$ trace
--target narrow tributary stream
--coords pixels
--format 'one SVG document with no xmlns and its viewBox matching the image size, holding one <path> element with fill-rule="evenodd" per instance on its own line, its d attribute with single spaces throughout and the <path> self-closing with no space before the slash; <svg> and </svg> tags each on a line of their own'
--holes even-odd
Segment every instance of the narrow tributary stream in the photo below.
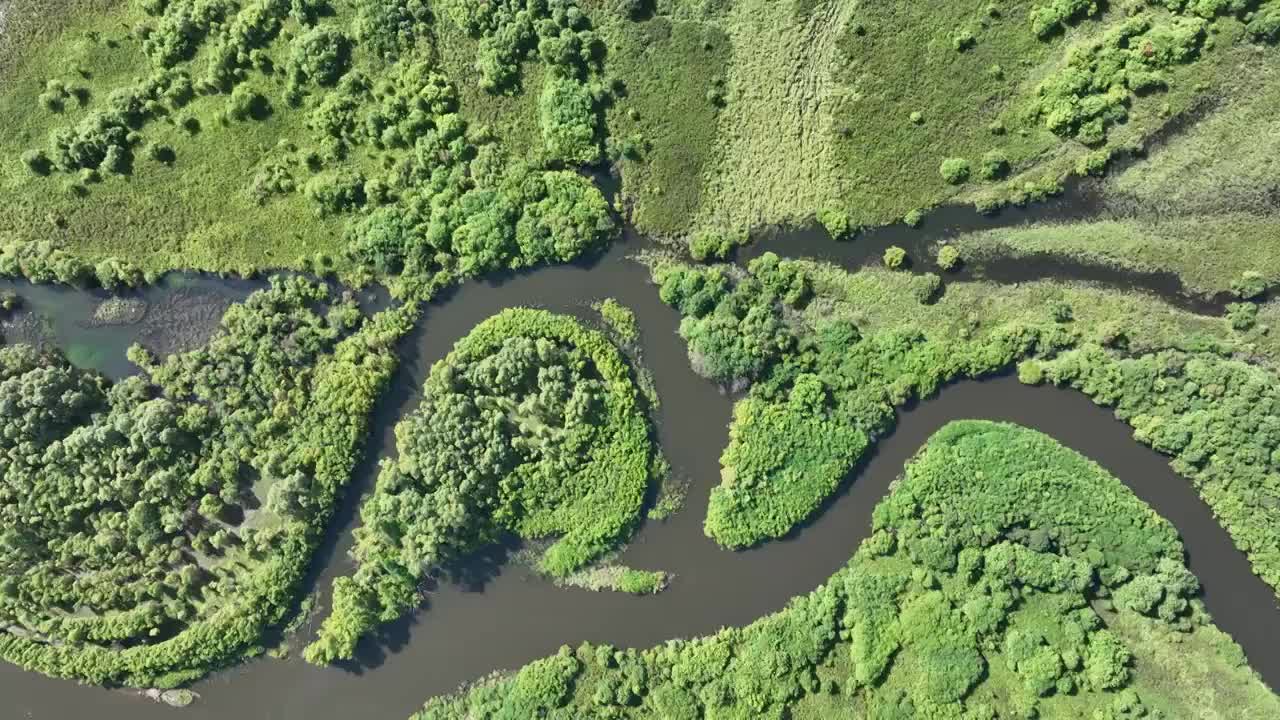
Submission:
<svg viewBox="0 0 1280 720">
<path fill-rule="evenodd" d="M 611 296 L 634 310 L 640 323 L 645 364 L 653 371 L 662 404 L 655 414 L 658 439 L 677 473 L 691 480 L 687 506 L 667 523 L 647 523 L 620 560 L 630 566 L 674 571 L 675 583 L 660 595 L 644 598 L 557 588 L 506 559 L 510 548 L 497 547 L 481 554 L 431 593 L 429 605 L 362 645 L 360 663 L 344 668 L 315 668 L 297 658 L 254 660 L 195 684 L 202 701 L 182 712 L 143 700 L 134 693 L 81 686 L 0 665 L 0 691 L 6 718 L 137 720 L 181 716 L 195 720 L 404 720 L 427 699 L 496 670 L 514 668 L 569 644 L 591 641 L 646 648 L 670 638 L 707 634 L 725 625 L 741 625 L 784 607 L 788 598 L 810 591 L 843 565 L 869 531 L 871 511 L 908 459 L 943 424 L 962 417 L 1005 420 L 1041 430 L 1100 463 L 1179 529 L 1218 625 L 1242 643 L 1252 664 L 1273 687 L 1280 682 L 1280 616 L 1273 591 L 1258 579 L 1186 480 L 1173 473 L 1164 457 L 1132 440 L 1130 428 L 1080 394 L 1059 389 L 1025 387 L 1010 377 L 958 383 L 901 414 L 896 430 L 880 441 L 843 490 L 814 521 L 789 538 L 741 553 L 722 550 L 701 533 L 709 490 L 719 480 L 719 455 L 726 443 L 732 401 L 691 371 L 683 343 L 676 334 L 679 317 L 659 300 L 645 268 L 625 257 L 641 247 L 633 238 L 593 263 L 549 268 L 487 282 L 468 283 L 428 308 L 419 327 L 404 343 L 401 371 L 378 409 L 370 445 L 316 564 L 318 587 L 326 590 L 334 576 L 350 570 L 346 554 L 357 519 L 359 494 L 371 490 L 377 459 L 395 454 L 393 423 L 414 407 L 427 372 L 473 325 L 503 308 L 525 305 L 588 316 L 590 301 Z"/>
</svg>

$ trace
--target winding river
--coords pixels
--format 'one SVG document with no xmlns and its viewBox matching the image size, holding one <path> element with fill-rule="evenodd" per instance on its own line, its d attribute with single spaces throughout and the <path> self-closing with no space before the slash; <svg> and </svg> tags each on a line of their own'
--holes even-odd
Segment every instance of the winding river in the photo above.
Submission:
<svg viewBox="0 0 1280 720">
<path fill-rule="evenodd" d="M 369 449 L 316 563 L 314 582 L 326 590 L 334 576 L 350 570 L 346 554 L 357 519 L 358 496 L 370 490 L 378 458 L 394 453 L 393 423 L 414 407 L 429 367 L 479 321 L 506 307 L 526 304 L 587 317 L 590 301 L 611 296 L 635 310 L 641 328 L 644 363 L 653 371 L 662 405 L 655 414 L 659 440 L 676 473 L 691 481 L 686 508 L 665 523 L 647 522 L 620 561 L 635 567 L 675 572 L 675 583 L 660 595 L 644 598 L 557 588 L 507 559 L 513 546 L 497 546 L 477 556 L 432 591 L 427 606 L 361 645 L 359 662 L 347 667 L 315 668 L 297 658 L 256 660 L 217 674 L 193 686 L 203 699 L 181 712 L 147 701 L 131 691 L 111 691 L 50 679 L 0 663 L 0 691 L 7 717 L 58 720 L 87 717 L 114 720 L 184 717 L 193 720 L 404 720 L 427 699 L 499 669 L 512 669 L 566 645 L 589 641 L 643 647 L 746 623 L 783 607 L 789 598 L 813 589 L 843 565 L 869 531 L 871 511 L 912 454 L 940 427 L 954 419 L 979 418 L 1009 421 L 1041 430 L 1098 462 L 1176 526 L 1189 550 L 1190 566 L 1205 587 L 1204 600 L 1219 625 L 1243 646 L 1252 665 L 1272 687 L 1280 686 L 1280 616 L 1273 591 L 1258 579 L 1186 480 L 1172 472 L 1165 457 L 1132 440 L 1130 428 L 1077 392 L 1021 385 L 1011 377 L 957 383 L 901 413 L 896 430 L 880 442 L 821 514 L 794 536 L 744 552 L 723 551 L 701 533 L 709 490 L 719 479 L 719 455 L 726 442 L 732 400 L 692 372 L 676 330 L 679 316 L 660 302 L 644 268 L 626 257 L 643 245 L 634 236 L 594 261 L 466 284 L 429 307 L 415 332 L 403 342 L 402 365 L 392 387 L 377 408 Z M 64 318 L 91 313 L 94 301 L 69 299 L 70 292 L 31 287 L 33 309 L 62 315 L 44 333 L 63 343 L 106 342 L 89 363 L 113 375 L 128 372 L 121 351 L 139 333 L 134 326 L 120 326 L 96 339 L 77 334 L 78 322 Z M 839 246 L 814 231 L 763 239 L 749 254 L 770 248 L 792 256 L 813 253 L 852 267 L 875 257 L 889 244 L 901 244 L 919 258 L 925 233 L 894 227 Z M 175 292 L 204 292 L 224 303 L 243 297 L 258 283 L 207 278 L 141 292 L 157 308 L 171 307 Z M 1026 263 L 969 270 L 1002 281 L 1021 281 L 1054 273 L 1082 279 L 1109 281 L 1091 268 Z M 1220 311 L 1220 302 L 1182 297 L 1174 277 L 1125 275 L 1121 280 L 1202 312 Z M 928 219 L 942 235 L 958 227 L 936 213 Z M 963 224 L 1012 221 L 979 219 L 966 210 Z"/>
</svg>

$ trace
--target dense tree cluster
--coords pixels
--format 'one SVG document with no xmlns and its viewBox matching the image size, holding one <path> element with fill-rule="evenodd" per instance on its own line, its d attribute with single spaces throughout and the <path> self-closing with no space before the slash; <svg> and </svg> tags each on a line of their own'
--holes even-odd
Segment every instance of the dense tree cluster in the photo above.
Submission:
<svg viewBox="0 0 1280 720">
<path fill-rule="evenodd" d="M 1198 584 L 1182 562 L 1182 547 L 1173 529 L 1098 466 L 1039 433 L 1009 425 L 964 420 L 936 433 L 874 514 L 874 530 L 848 567 L 777 615 L 693 641 L 678 640 L 644 651 L 587 645 L 535 662 L 509 677 L 482 683 L 453 697 L 431 701 L 415 720 L 514 718 L 795 718 L 844 716 L 854 704 L 872 710 L 868 717 L 972 720 L 999 717 L 1159 717 L 1160 690 L 1145 698 L 1130 688 L 1134 652 L 1108 624 L 1116 621 L 1173 627 L 1193 635 L 1214 633 L 1194 599 Z M 1212 651 L 1188 650 L 1188 661 L 1224 669 L 1236 662 L 1222 635 Z M 1157 598 L 1151 608 L 1131 607 L 1135 597 Z M 1094 606 L 1112 607 L 1106 624 Z M 1240 711 L 1270 713 L 1270 706 Z"/>
<path fill-rule="evenodd" d="M 647 489 L 652 450 L 647 421 L 639 406 L 631 371 L 624 358 L 603 334 L 586 328 L 572 318 L 535 310 L 515 309 L 502 312 L 477 326 L 430 372 L 419 408 L 397 427 L 398 459 L 384 466 L 372 496 L 364 503 L 353 555 L 359 565 L 354 575 L 335 580 L 333 610 L 306 654 L 309 660 L 322 663 L 352 656 L 359 638 L 417 605 L 417 588 L 427 574 L 506 530 L 527 538 L 558 536 L 539 561 L 541 571 L 562 578 L 616 547 L 637 524 Z"/>
<path fill-rule="evenodd" d="M 816 509 L 830 495 L 876 437 L 893 428 L 895 407 L 914 397 L 927 396 L 948 380 L 998 371 L 1034 349 L 1059 347 L 1069 340 L 1068 332 L 1051 322 L 1042 328 L 1011 326 L 982 341 L 931 339 L 909 326 L 864 337 L 853 323 L 841 318 L 823 318 L 811 327 L 799 319 L 801 308 L 812 298 L 812 282 L 801 265 L 766 254 L 752 262 L 745 276 L 735 279 L 722 267 L 657 266 L 654 271 L 662 299 L 684 315 L 680 328 L 696 372 L 734 389 L 751 391 L 735 408 L 729 443 L 722 458 L 726 480 L 713 491 L 705 527 L 708 534 L 722 544 L 737 548 L 784 535 Z M 940 281 L 936 274 L 913 277 L 924 297 L 935 294 Z"/>
<path fill-rule="evenodd" d="M 662 298 L 686 316 L 681 325 L 694 368 L 707 377 L 749 392 L 735 407 L 729 443 L 722 457 L 726 478 L 713 492 L 706 522 L 706 533 L 726 546 L 741 547 L 784 535 L 821 506 L 876 438 L 893 427 L 896 407 L 914 397 L 928 397 L 947 381 L 996 373 L 1022 361 L 1021 378 L 1028 383 L 1048 381 L 1077 387 L 1133 425 L 1137 438 L 1172 456 L 1174 469 L 1190 479 L 1267 583 L 1280 590 L 1280 517 L 1276 517 L 1280 455 L 1274 423 L 1280 412 L 1280 384 L 1269 370 L 1216 354 L 1211 344 L 1195 351 L 1164 351 L 1126 358 L 1124 329 L 1109 329 L 1101 334 L 1109 348 L 1086 341 L 1069 305 L 1056 303 L 1022 321 L 995 321 L 982 332 L 927 336 L 906 322 L 865 335 L 839 314 L 797 312 L 801 306 L 764 288 L 803 285 L 805 280 L 778 281 L 777 277 L 804 277 L 806 266 L 765 256 L 737 279 L 722 267 L 656 266 Z M 1239 328 L 1255 323 L 1256 305 L 1249 311 L 1236 305 L 1229 320 Z"/>
<path fill-rule="evenodd" d="M 1026 382 L 1051 382 L 1078 388 L 1101 404 L 1115 407 L 1117 416 L 1132 425 L 1137 439 L 1173 457 L 1172 466 L 1181 474 L 1191 479 L 1241 550 L 1248 554 L 1257 574 L 1280 591 L 1280 382 L 1272 372 L 1238 360 L 1168 351 L 1127 358 L 1096 345 L 1086 345 L 1051 360 L 1027 360 L 1019 370 Z"/>
<path fill-rule="evenodd" d="M 246 183 L 248 194 L 260 205 L 295 192 L 310 200 L 319 216 L 348 225 L 349 253 L 342 265 L 359 277 L 372 274 L 401 276 L 391 284 L 398 295 L 422 299 L 463 278 L 494 270 L 570 260 L 611 240 L 617 229 L 602 193 L 571 168 L 599 161 L 603 142 L 601 112 L 611 93 L 601 78 L 599 42 L 583 12 L 570 0 L 440 4 L 434 16 L 424 3 L 361 2 L 352 15 L 335 14 L 312 0 L 255 0 L 242 4 L 224 1 L 170 0 L 149 5 L 150 17 L 135 31 L 155 69 L 147 77 L 112 92 L 50 133 L 47 149 L 29 151 L 22 160 L 33 173 L 80 173 L 67 187 L 81 196 L 107 175 L 132 173 L 135 153 L 145 146 L 151 158 L 171 165 L 177 158 L 172 148 L 144 144 L 147 123 L 165 119 L 199 133 L 199 120 L 176 114 L 196 97 L 224 96 L 218 122 L 264 120 L 283 107 L 304 117 L 308 136 L 282 139 Z M 544 150 L 517 161 L 485 129 L 472 130 L 459 113 L 458 93 L 441 68 L 432 42 L 437 21 L 454 23 L 480 39 L 480 67 L 509 63 L 508 71 L 493 69 L 494 90 L 534 51 L 548 67 L 538 107 Z M 87 93 L 55 78 L 48 83 L 46 105 L 56 110 Z"/>
<path fill-rule="evenodd" d="M 1164 89 L 1167 81 L 1162 71 L 1171 66 L 1187 62 L 1197 55 L 1206 36 L 1207 21 L 1200 17 L 1184 16 L 1154 18 L 1149 15 L 1140 15 L 1124 21 L 1079 52 L 1072 54 L 1067 65 L 1054 73 L 1040 85 L 1035 111 L 1044 121 L 1047 128 L 1060 135 L 1073 137 L 1087 144 L 1098 144 L 1105 140 L 1108 126 L 1127 119 L 1131 94 Z"/>
<path fill-rule="evenodd" d="M 98 375 L 72 367 L 64 358 L 20 345 L 0 349 L 0 414 L 4 427 L 0 473 L 0 657 L 41 672 L 102 683 L 167 686 L 188 680 L 249 653 L 267 628 L 283 618 L 362 441 L 367 413 L 395 363 L 390 347 L 412 321 L 409 310 L 392 311 L 366 322 L 351 300 L 331 298 L 325 287 L 302 279 L 282 279 L 225 313 L 220 332 L 203 348 L 157 361 L 139 346 L 129 352 L 145 373 L 112 385 Z"/>
</svg>

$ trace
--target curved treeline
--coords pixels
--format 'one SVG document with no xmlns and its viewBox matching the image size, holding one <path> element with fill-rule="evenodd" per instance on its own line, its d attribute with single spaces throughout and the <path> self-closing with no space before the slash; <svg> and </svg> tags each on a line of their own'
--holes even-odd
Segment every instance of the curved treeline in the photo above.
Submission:
<svg viewBox="0 0 1280 720">
<path fill-rule="evenodd" d="M 836 489 L 876 439 L 893 428 L 897 406 L 937 392 L 948 381 L 1010 370 L 1022 362 L 1021 377 L 1026 382 L 1051 381 L 1079 388 L 1132 425 L 1138 439 L 1173 457 L 1173 469 L 1191 480 L 1263 580 L 1280 590 L 1280 432 L 1280 380 L 1272 370 L 1239 359 L 1242 352 L 1275 353 L 1262 329 L 1225 320 L 1184 317 L 1149 299 L 1044 285 L 1047 290 L 952 286 L 932 305 L 920 305 L 911 295 L 930 278 L 880 270 L 851 274 L 813 263 L 784 261 L 768 253 L 752 262 L 747 271 L 659 262 L 653 267 L 663 300 L 683 313 L 680 329 L 695 368 L 706 377 L 750 391 L 735 407 L 728 446 L 722 456 L 726 479 L 713 490 L 705 526 L 707 534 L 727 547 L 743 547 L 784 535 L 813 514 Z"/>
<path fill-rule="evenodd" d="M 0 458 L 0 657 L 35 671 L 97 683 L 166 687 L 185 682 L 256 652 L 263 633 L 294 607 L 298 585 L 361 447 L 371 406 L 397 364 L 392 347 L 412 322 L 411 307 L 365 319 L 350 297 L 337 297 L 321 284 L 299 278 L 281 278 L 225 313 L 220 330 L 205 347 L 157 361 L 138 345 L 130 353 L 144 373 L 113 384 L 94 373 L 73 367 L 59 354 L 17 345 L 0 349 Z"/>
<path fill-rule="evenodd" d="M 382 623 L 392 621 L 418 604 L 418 587 L 430 572 L 506 531 L 528 538 L 558 537 L 538 561 L 542 572 L 562 578 L 616 548 L 638 524 L 655 455 L 648 421 L 639 403 L 632 371 L 621 352 L 602 333 L 586 328 L 573 318 L 532 309 L 510 309 L 474 327 L 430 372 L 419 408 L 397 426 L 398 457 L 383 466 L 372 495 L 363 503 L 353 556 L 358 565 L 354 575 L 336 579 L 332 611 L 305 657 L 320 663 L 353 657 L 357 641 Z"/>
<path fill-rule="evenodd" d="M 704 638 L 674 641 L 642 651 L 586 645 L 531 664 L 509 677 L 481 682 L 455 696 L 431 701 L 415 720 L 550 718 L 759 718 L 809 720 L 842 717 L 989 720 L 996 717 L 1087 718 L 1113 720 L 1126 718 L 1221 717 L 1225 707 L 1245 718 L 1280 713 L 1280 701 L 1240 662 L 1239 648 L 1212 625 L 1195 597 L 1199 584 L 1183 564 L 1183 548 L 1173 528 L 1097 465 L 1040 433 L 1012 425 L 960 420 L 936 432 L 875 511 L 872 533 L 848 565 L 821 587 L 772 616 Z"/>
</svg>

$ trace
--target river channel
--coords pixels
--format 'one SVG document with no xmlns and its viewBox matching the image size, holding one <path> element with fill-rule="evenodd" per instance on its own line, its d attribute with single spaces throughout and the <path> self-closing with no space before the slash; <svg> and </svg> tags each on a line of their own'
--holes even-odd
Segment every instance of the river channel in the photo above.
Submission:
<svg viewBox="0 0 1280 720">
<path fill-rule="evenodd" d="M 333 577 L 351 569 L 347 558 L 360 495 L 371 489 L 379 457 L 394 456 L 394 422 L 414 408 L 427 371 L 475 324 L 504 308 L 525 305 L 589 317 L 589 302 L 611 296 L 636 311 L 644 362 L 654 375 L 661 404 L 654 414 L 658 439 L 676 474 L 690 481 L 687 505 L 667 522 L 647 522 L 619 561 L 634 567 L 674 572 L 674 584 L 658 596 L 640 597 L 558 588 L 507 559 L 514 546 L 499 546 L 481 554 L 435 587 L 424 607 L 361 645 L 359 662 L 345 667 L 316 668 L 295 657 L 284 660 L 261 658 L 218 673 L 192 687 L 202 698 L 190 708 L 178 711 L 146 700 L 133 691 L 100 689 L 51 679 L 0 663 L 0 688 L 5 718 L 132 720 L 181 717 L 195 720 L 404 720 L 430 698 L 497 670 L 512 669 L 567 645 L 589 641 L 643 647 L 749 622 L 784 607 L 789 598 L 811 591 L 845 563 L 869 531 L 871 512 L 905 463 L 938 428 L 955 419 L 976 418 L 1009 421 L 1040 430 L 1099 463 L 1177 527 L 1187 547 L 1191 568 L 1205 587 L 1203 599 L 1219 625 L 1243 646 L 1251 664 L 1273 688 L 1280 682 L 1280 616 L 1273 591 L 1252 574 L 1248 563 L 1185 479 L 1172 472 L 1165 457 L 1132 440 L 1130 428 L 1077 392 L 1022 385 L 1009 376 L 957 383 L 900 413 L 897 429 L 881 440 L 822 513 L 793 536 L 739 553 L 720 549 L 701 532 L 709 491 L 719 480 L 719 456 L 726 443 L 732 400 L 691 370 L 674 311 L 662 304 L 645 268 L 627 257 L 645 245 L 633 236 L 594 261 L 466 284 L 428 307 L 416 331 L 403 341 L 401 369 L 378 407 L 366 455 L 315 563 L 317 587 L 327 590 Z M 73 300 L 71 292 L 24 287 L 39 296 L 31 302 L 37 312 L 59 312 L 65 320 L 45 324 L 45 334 L 61 345 L 99 343 L 87 362 L 113 376 L 128 372 L 122 349 L 140 335 L 139 324 L 117 326 L 109 332 L 68 316 L 92 313 L 97 300 Z M 258 286 L 256 282 L 201 278 L 142 292 L 156 313 L 171 305 L 176 293 L 206 292 L 231 303 Z M 829 238 L 815 254 L 852 267 L 876 256 L 876 247 L 923 234 L 903 228 L 836 246 Z M 1054 271 L 1106 282 L 1086 269 L 1025 263 L 1017 267 L 966 270 L 1002 281 L 1027 281 Z M 1126 286 L 1161 293 L 1171 302 L 1209 312 L 1219 308 L 1214 301 L 1186 298 L 1163 276 L 1125 276 Z M 819 232 L 764 239 L 743 256 L 770 249 L 797 257 L 818 246 Z"/>
</svg>

